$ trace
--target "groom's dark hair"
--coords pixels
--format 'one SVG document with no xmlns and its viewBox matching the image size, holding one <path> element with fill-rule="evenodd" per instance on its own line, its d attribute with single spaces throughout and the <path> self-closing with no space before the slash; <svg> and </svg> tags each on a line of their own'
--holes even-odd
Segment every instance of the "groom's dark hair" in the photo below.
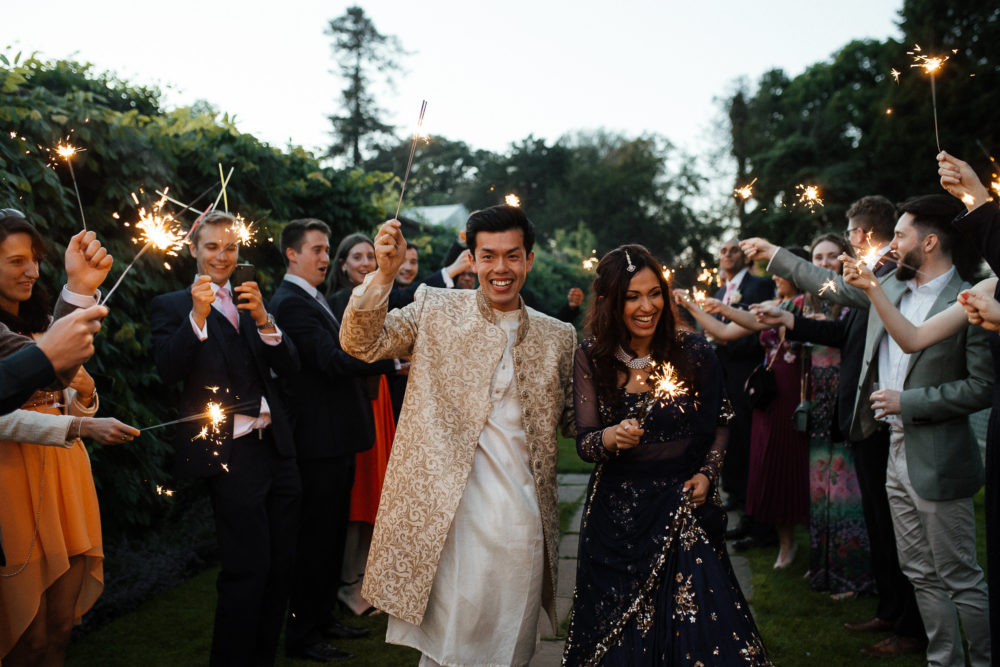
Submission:
<svg viewBox="0 0 1000 667">
<path fill-rule="evenodd" d="M 324 222 L 315 218 L 306 218 L 289 221 L 282 230 L 280 238 L 280 251 L 286 267 L 290 264 L 286 252 L 287 248 L 292 248 L 297 252 L 301 252 L 306 232 L 314 230 L 319 231 L 326 235 L 329 240 L 331 233 L 330 227 Z"/>
<path fill-rule="evenodd" d="M 475 255 L 476 243 L 476 237 L 479 232 L 502 232 L 515 229 L 521 230 L 523 235 L 523 244 L 526 254 L 532 252 L 535 239 L 535 231 L 534 226 L 520 207 L 501 204 L 473 212 L 468 219 L 466 227 L 466 240 L 468 249 Z"/>
</svg>

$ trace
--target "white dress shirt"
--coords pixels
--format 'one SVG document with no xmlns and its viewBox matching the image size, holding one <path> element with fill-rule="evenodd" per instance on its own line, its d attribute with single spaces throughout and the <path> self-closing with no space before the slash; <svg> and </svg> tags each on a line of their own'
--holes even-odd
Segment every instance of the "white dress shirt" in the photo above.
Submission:
<svg viewBox="0 0 1000 667">
<path fill-rule="evenodd" d="M 924 321 L 933 304 L 953 277 L 956 269 L 953 265 L 947 272 L 919 286 L 914 279 L 906 282 L 908 289 L 901 298 L 899 309 L 902 315 L 913 324 L 918 325 Z M 890 389 L 902 392 L 911 354 L 904 353 L 898 344 L 886 332 L 880 340 L 878 366 L 879 382 L 882 389 Z M 886 420 L 895 429 L 902 428 L 901 415 L 889 415 Z"/>
</svg>

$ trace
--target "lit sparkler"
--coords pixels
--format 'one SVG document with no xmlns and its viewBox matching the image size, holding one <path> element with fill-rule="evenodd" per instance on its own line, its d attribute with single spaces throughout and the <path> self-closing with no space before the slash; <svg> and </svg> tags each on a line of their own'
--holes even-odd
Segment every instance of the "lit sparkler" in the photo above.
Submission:
<svg viewBox="0 0 1000 667">
<path fill-rule="evenodd" d="M 597 264 L 599 260 L 595 257 L 591 257 L 583 260 L 582 265 L 583 269 L 589 271 L 594 269 Z"/>
<path fill-rule="evenodd" d="M 403 179 L 396 213 L 394 217 L 398 219 L 399 212 L 403 198 L 415 151 L 418 142 L 422 135 L 422 128 L 427 105 L 427 101 L 423 99 L 421 106 L 419 115 L 412 142 L 407 165 Z"/>
<path fill-rule="evenodd" d="M 505 196 L 505 201 L 506 205 L 513 207 L 520 207 L 521 203 L 519 197 L 515 194 L 512 193 Z"/>
<path fill-rule="evenodd" d="M 642 410 L 637 419 L 641 426 L 650 415 L 655 406 L 675 401 L 680 397 L 688 394 L 689 389 L 672 364 L 666 363 L 650 372 L 647 382 L 652 386 Z"/>
<path fill-rule="evenodd" d="M 821 192 L 819 187 L 815 185 L 798 184 L 795 189 L 799 191 L 797 202 L 804 205 L 810 209 L 810 211 L 814 211 L 816 206 L 823 206 L 823 201 L 821 197 Z"/>
<path fill-rule="evenodd" d="M 914 61 L 910 66 L 919 68 L 929 75 L 930 78 L 935 135 L 938 152 L 941 151 L 938 126 L 936 103 L 936 89 L 935 76 L 949 58 L 948 56 L 929 56 L 922 53 L 919 45 L 915 44 L 914 49 L 906 53 L 914 57 Z"/>
<path fill-rule="evenodd" d="M 835 294 L 837 293 L 837 289 L 835 281 L 833 279 L 829 279 L 823 283 L 818 291 L 818 295 L 821 296 L 827 291 L 830 291 Z"/>
<path fill-rule="evenodd" d="M 662 266 L 662 275 L 664 280 L 669 283 L 672 280 L 673 272 L 671 269 L 666 266 Z"/>
<path fill-rule="evenodd" d="M 162 251 L 171 256 L 177 256 L 177 251 L 181 249 L 187 236 L 172 215 L 163 213 L 162 209 L 167 200 L 165 194 L 147 211 L 144 207 L 139 209 L 139 220 L 135 225 L 141 236 L 134 242 L 144 242 L 143 246 L 119 277 L 100 304 L 105 305 L 139 258 L 150 248 Z M 133 200 L 138 202 L 136 195 L 132 193 Z"/>
<path fill-rule="evenodd" d="M 173 496 L 174 492 L 173 490 L 164 487 L 160 485 L 156 485 L 156 492 L 158 495 Z"/>
<path fill-rule="evenodd" d="M 752 187 L 758 178 L 754 178 L 749 184 L 738 187 L 734 190 L 734 195 L 741 200 L 745 201 L 752 197 L 753 193 Z"/>
<path fill-rule="evenodd" d="M 80 194 L 78 188 L 72 163 L 72 159 L 76 154 L 82 150 L 67 143 L 59 143 L 56 148 L 56 153 L 65 160 L 70 172 L 75 194 L 77 201 L 83 227 L 83 231 L 87 231 L 87 227 Z"/>
</svg>

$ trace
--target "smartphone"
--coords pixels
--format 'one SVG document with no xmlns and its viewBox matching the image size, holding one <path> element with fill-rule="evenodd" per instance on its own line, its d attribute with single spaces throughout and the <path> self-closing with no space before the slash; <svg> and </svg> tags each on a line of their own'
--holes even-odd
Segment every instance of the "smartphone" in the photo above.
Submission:
<svg viewBox="0 0 1000 667">
<path fill-rule="evenodd" d="M 230 280 L 231 283 L 234 288 L 239 286 L 246 282 L 255 281 L 255 267 L 253 264 L 245 263 L 241 263 L 236 265 Z"/>
</svg>

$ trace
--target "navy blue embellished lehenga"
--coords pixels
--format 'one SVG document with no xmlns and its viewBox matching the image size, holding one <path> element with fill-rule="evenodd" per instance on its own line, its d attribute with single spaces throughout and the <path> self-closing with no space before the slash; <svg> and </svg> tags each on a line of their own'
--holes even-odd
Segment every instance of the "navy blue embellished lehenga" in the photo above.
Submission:
<svg viewBox="0 0 1000 667">
<path fill-rule="evenodd" d="M 593 343 L 585 340 L 575 353 L 574 382 L 578 452 L 583 459 L 597 463 L 589 484 L 581 530 L 573 616 L 562 664 L 567 665 L 628 665 L 771 665 L 731 566 L 724 542 L 726 516 L 721 508 L 716 485 L 728 435 L 723 377 L 716 355 L 702 335 L 680 332 L 677 339 L 693 373 L 685 379 L 689 393 L 655 406 L 643 425 L 645 432 L 637 447 L 612 455 L 602 444 L 601 431 L 641 412 L 648 396 L 619 389 L 617 406 L 599 396 L 588 351 Z M 682 490 L 684 482 L 700 471 L 712 481 L 708 501 L 696 509 Z"/>
</svg>

